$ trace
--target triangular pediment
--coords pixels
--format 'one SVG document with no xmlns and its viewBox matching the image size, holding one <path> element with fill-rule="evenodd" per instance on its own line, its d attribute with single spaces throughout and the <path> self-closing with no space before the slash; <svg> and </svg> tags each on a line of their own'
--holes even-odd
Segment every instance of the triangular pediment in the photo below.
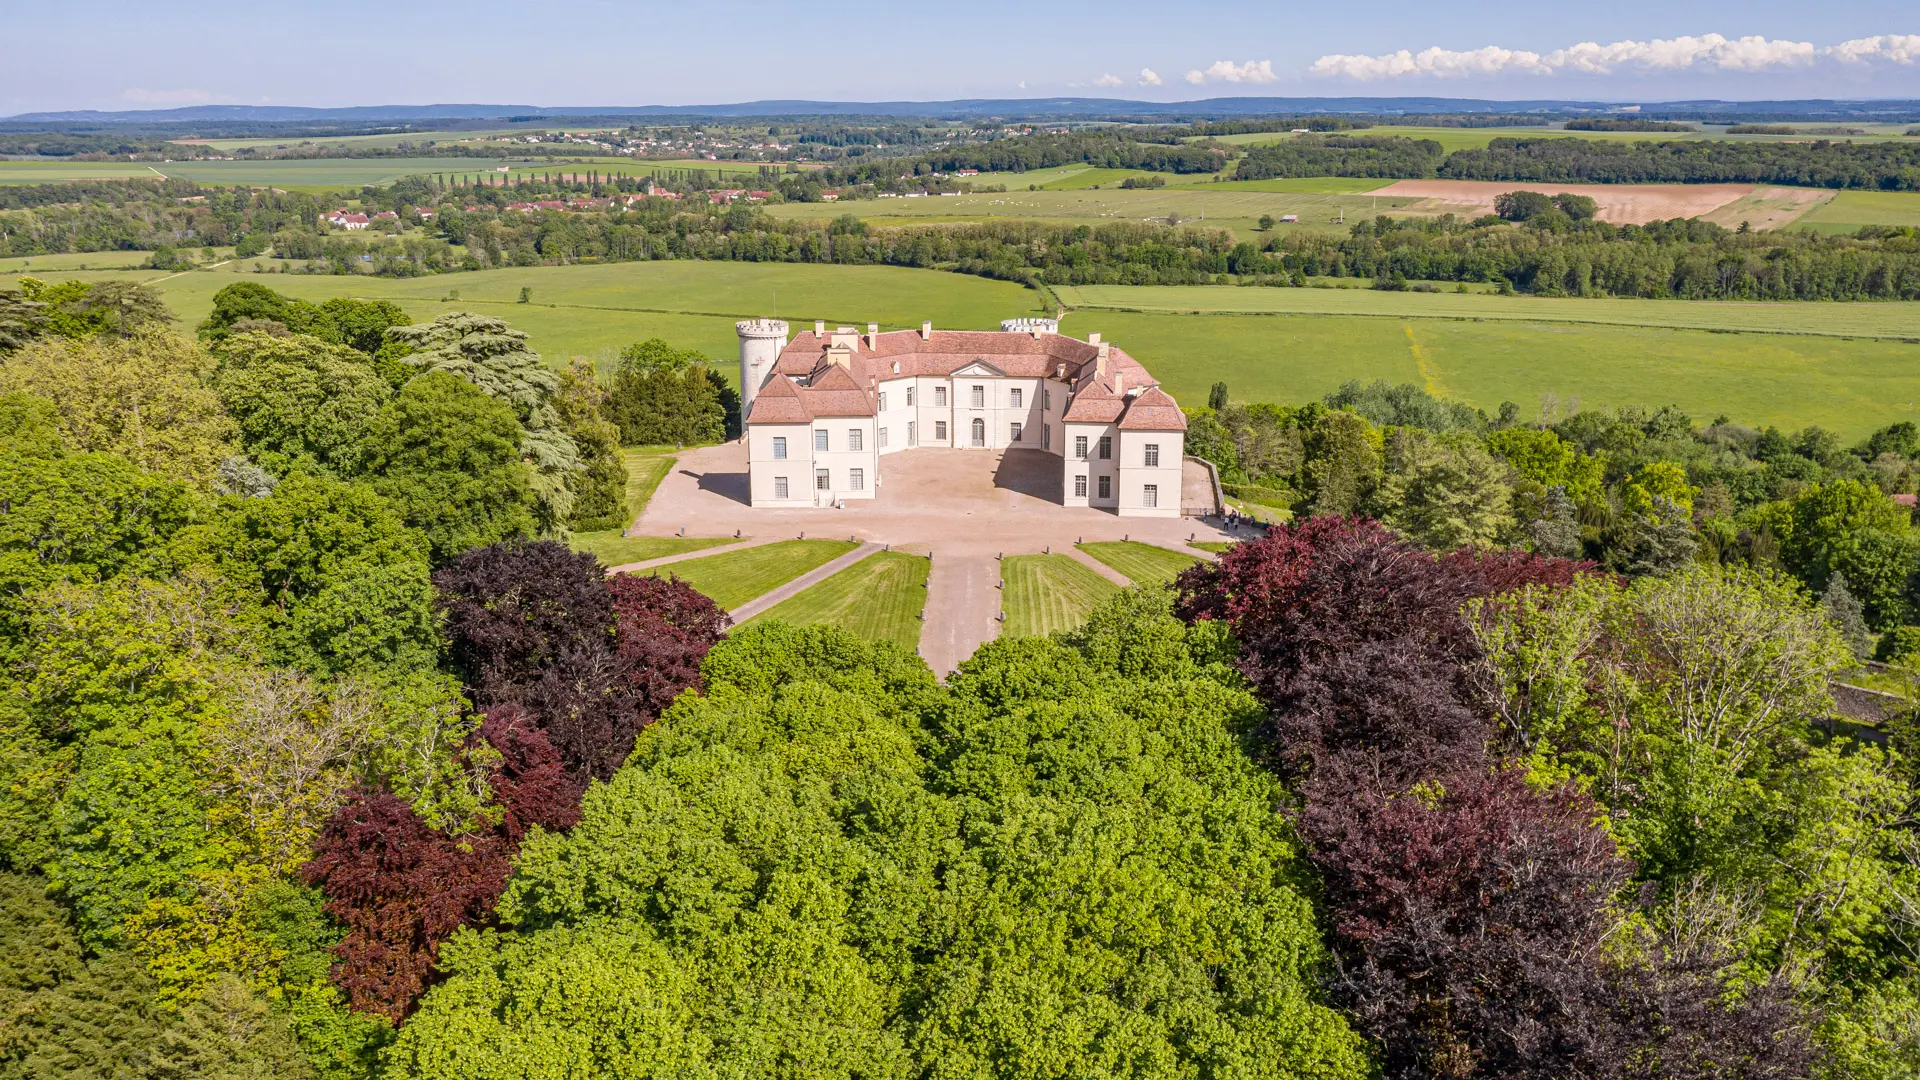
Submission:
<svg viewBox="0 0 1920 1080">
<path fill-rule="evenodd" d="M 1005 377 L 1005 371 L 982 359 L 977 359 L 957 369 L 952 373 L 952 377 L 980 377 L 984 376 Z"/>
</svg>

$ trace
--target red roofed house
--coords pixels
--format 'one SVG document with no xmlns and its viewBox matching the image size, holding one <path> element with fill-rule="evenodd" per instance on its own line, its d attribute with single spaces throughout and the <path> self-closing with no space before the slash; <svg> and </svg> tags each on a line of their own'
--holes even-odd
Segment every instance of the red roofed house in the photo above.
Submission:
<svg viewBox="0 0 1920 1080">
<path fill-rule="evenodd" d="M 790 339 L 786 322 L 756 318 L 737 323 L 752 506 L 803 507 L 873 497 L 886 455 L 918 447 L 1038 450 L 1062 459 L 1064 504 L 1108 509 L 1121 516 L 1179 516 L 1186 417 L 1142 365 L 1095 334 L 1084 341 L 1060 335 L 1055 319 L 1004 320 L 1000 331 L 934 331 L 928 322 L 917 331 L 880 332 L 874 323 L 861 335 L 849 326 L 828 331 L 823 321 Z"/>
<path fill-rule="evenodd" d="M 361 230 L 368 227 L 370 220 L 366 214 L 349 212 L 344 210 L 338 210 L 326 216 L 327 222 L 335 226 L 348 230 Z"/>
</svg>

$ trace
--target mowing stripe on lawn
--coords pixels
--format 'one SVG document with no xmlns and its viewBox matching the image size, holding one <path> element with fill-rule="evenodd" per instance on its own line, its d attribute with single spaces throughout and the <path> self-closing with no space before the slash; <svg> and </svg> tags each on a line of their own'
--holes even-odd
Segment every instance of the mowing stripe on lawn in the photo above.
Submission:
<svg viewBox="0 0 1920 1080">
<path fill-rule="evenodd" d="M 1003 605 L 1006 615 L 1003 633 L 1008 636 L 1041 636 L 1078 627 L 1098 604 L 1118 592 L 1120 587 L 1069 556 L 1061 554 L 1010 556 L 1002 560 Z"/>
<path fill-rule="evenodd" d="M 786 540 L 711 556 L 678 562 L 651 572 L 652 576 L 672 576 L 684 581 L 726 610 L 730 611 L 856 548 L 857 544 L 846 541 L 816 540 Z"/>
<path fill-rule="evenodd" d="M 748 623 L 772 619 L 802 625 L 833 625 L 870 640 L 892 640 L 910 651 L 917 647 L 922 627 L 919 617 L 925 605 L 931 561 L 925 557 L 897 552 L 877 552 L 750 619 Z"/>
<path fill-rule="evenodd" d="M 1134 584 L 1169 583 L 1179 573 L 1200 561 L 1199 557 L 1141 542 L 1089 542 L 1078 545 L 1079 549 L 1125 576 Z"/>
</svg>

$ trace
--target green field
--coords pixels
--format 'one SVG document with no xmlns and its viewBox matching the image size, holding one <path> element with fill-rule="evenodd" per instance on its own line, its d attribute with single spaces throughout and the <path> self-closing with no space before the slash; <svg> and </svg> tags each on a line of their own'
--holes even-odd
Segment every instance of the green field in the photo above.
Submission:
<svg viewBox="0 0 1920 1080">
<path fill-rule="evenodd" d="M 1008 636 L 1041 636 L 1077 627 L 1098 604 L 1120 590 L 1117 585 L 1065 554 L 1009 556 L 1002 560 L 1003 606 L 1006 616 L 1003 633 Z"/>
<path fill-rule="evenodd" d="M 1078 545 L 1080 550 L 1125 576 L 1134 584 L 1170 583 L 1177 574 L 1201 560 L 1195 556 L 1146 543 L 1124 542 L 1089 542 Z"/>
<path fill-rule="evenodd" d="M 1072 308 L 1201 314 L 1271 314 L 1376 315 L 1396 318 L 1504 320 L 1608 324 L 1613 325 L 1920 340 L 1920 302 L 1807 303 L 1803 302 L 1751 303 L 1601 298 L 1583 299 L 1502 296 L 1486 293 L 1372 291 L 1363 280 L 1360 288 L 1280 288 L 1220 286 L 1062 286 L 1054 291 Z"/>
<path fill-rule="evenodd" d="M 924 607 L 931 561 L 926 557 L 895 552 L 880 552 L 871 555 L 752 618 L 749 622 L 778 620 L 802 625 L 822 624 L 837 627 L 872 640 L 891 640 L 910 651 L 917 649 L 922 627 L 919 617 Z"/>
<path fill-rule="evenodd" d="M 852 541 L 816 540 L 786 540 L 671 564 L 652 572 L 656 576 L 672 576 L 681 579 L 725 609 L 732 610 L 856 548 Z"/>
<path fill-rule="evenodd" d="M 1461 149 L 1485 147 L 1494 138 L 1557 137 L 1575 137 L 1604 141 L 1749 141 L 1766 142 L 1803 141 L 1812 136 L 1801 134 L 1791 136 L 1727 135 L 1724 126 L 1704 126 L 1696 132 L 1616 132 L 1568 131 L 1558 125 L 1468 128 L 1383 125 L 1351 132 L 1327 133 L 1366 136 L 1396 136 L 1437 141 L 1447 153 Z M 1868 133 L 1861 136 L 1818 136 L 1836 141 L 1881 141 L 1901 138 L 1909 124 L 1847 124 L 1799 125 L 1803 127 L 1838 126 L 1860 129 Z M 1239 146 L 1274 143 L 1295 137 L 1287 131 L 1213 136 L 1216 141 Z"/>
<path fill-rule="evenodd" d="M 625 537 L 622 530 L 613 530 L 572 534 L 569 543 L 574 550 L 587 552 L 596 556 L 604 566 L 613 567 L 739 542 L 734 538 L 664 537 Z"/>
<path fill-rule="evenodd" d="M 105 268 L 124 270 L 139 269 L 152 258 L 152 253 L 145 251 L 99 251 L 95 252 L 48 254 L 26 257 L 12 257 L 0 258 L 0 277 L 34 276 L 52 273 Z M 10 287 L 12 282 L 3 282 L 0 287 Z"/>
<path fill-rule="evenodd" d="M 1904 226 L 1920 226 L 1920 192 L 1890 192 L 1840 191 L 1829 201 L 1815 208 L 1794 222 L 1795 227 L 1809 227 L 1825 233 L 1851 233 L 1865 225 Z"/>
<path fill-rule="evenodd" d="M 1155 189 L 1046 190 L 867 200 L 824 207 L 820 204 L 793 203 L 770 205 L 766 213 L 779 218 L 818 219 L 849 213 L 876 224 L 920 224 L 1012 218 L 1049 220 L 1073 224 L 1098 224 L 1108 222 L 1165 222 L 1171 214 L 1187 225 L 1229 228 L 1244 236 L 1256 231 L 1259 217 L 1298 215 L 1301 227 L 1332 228 L 1343 210 L 1349 222 L 1359 215 L 1409 208 L 1420 200 L 1345 193 L 1355 187 L 1377 188 L 1386 182 L 1345 181 L 1300 185 L 1311 190 L 1272 190 L 1267 182 L 1203 184 Z"/>
<path fill-rule="evenodd" d="M 505 160 L 467 157 L 433 158 L 340 158 L 281 160 L 189 160 L 151 163 L 0 160 L 0 185 L 50 183 L 74 180 L 172 177 L 212 185 L 238 185 L 312 192 L 322 192 L 388 184 L 404 176 L 417 175 L 501 179 L 551 173 L 595 172 L 602 175 L 645 176 L 667 169 L 702 169 L 710 173 L 745 178 L 758 176 L 759 164 L 704 161 L 651 161 L 628 158 L 598 158 L 582 154 L 577 162 L 565 159 L 514 158 L 505 174 L 496 170 Z"/>
</svg>

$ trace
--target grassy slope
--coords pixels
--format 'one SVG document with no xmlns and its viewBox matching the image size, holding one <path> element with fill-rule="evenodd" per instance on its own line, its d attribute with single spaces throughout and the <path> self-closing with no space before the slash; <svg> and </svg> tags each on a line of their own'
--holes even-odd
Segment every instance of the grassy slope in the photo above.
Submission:
<svg viewBox="0 0 1920 1080">
<path fill-rule="evenodd" d="M 871 640 L 892 640 L 910 651 L 917 647 L 922 627 L 919 617 L 926 601 L 925 585 L 930 569 L 929 558 L 896 552 L 879 552 L 868 557 L 758 615 L 751 621 L 776 620 L 805 625 L 824 624 L 841 628 Z"/>
<path fill-rule="evenodd" d="M 669 565 L 653 572 L 656 576 L 669 574 L 682 579 L 725 609 L 732 610 L 857 547 L 848 541 L 817 540 L 785 540 L 738 551 L 703 557 Z"/>
<path fill-rule="evenodd" d="M 1091 542 L 1078 545 L 1082 551 L 1122 574 L 1135 584 L 1166 583 L 1198 561 L 1198 557 L 1145 543 L 1144 542 Z"/>
<path fill-rule="evenodd" d="M 1010 636 L 1040 636 L 1077 627 L 1097 604 L 1118 591 L 1119 587 L 1069 556 L 1057 555 L 1009 556 L 1002 561 L 1003 605 L 1007 616 L 1003 632 Z"/>
</svg>

